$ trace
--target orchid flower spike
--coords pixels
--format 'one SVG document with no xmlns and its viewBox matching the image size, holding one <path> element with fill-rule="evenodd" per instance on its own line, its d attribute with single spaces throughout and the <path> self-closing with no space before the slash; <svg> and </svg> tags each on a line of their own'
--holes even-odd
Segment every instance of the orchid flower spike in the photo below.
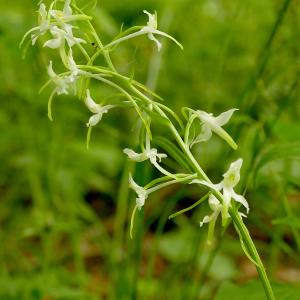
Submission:
<svg viewBox="0 0 300 300">
<path fill-rule="evenodd" d="M 200 133 L 195 139 L 191 145 L 192 146 L 197 143 L 206 141 L 210 139 L 212 135 L 212 132 L 214 132 L 227 142 L 235 151 L 237 149 L 237 145 L 231 137 L 222 127 L 224 125 L 229 121 L 232 115 L 237 109 L 231 109 L 227 111 L 222 113 L 218 116 L 214 117 L 212 113 L 208 113 L 204 111 L 198 110 L 195 112 L 198 118 L 201 120 L 202 124 L 202 128 Z"/>
<path fill-rule="evenodd" d="M 142 11 L 146 14 L 147 14 L 149 19 L 148 20 L 147 25 L 142 28 L 141 31 L 148 34 L 148 38 L 156 43 L 159 52 L 161 50 L 162 44 L 158 41 L 154 35 L 155 34 L 160 35 L 166 37 L 170 39 L 174 42 L 182 49 L 183 49 L 183 46 L 174 38 L 166 33 L 161 31 L 157 29 L 157 16 L 156 12 L 153 14 L 152 14 L 145 10 Z"/>
<path fill-rule="evenodd" d="M 143 207 L 148 196 L 148 194 L 147 190 L 137 184 L 133 179 L 130 173 L 129 175 L 129 184 L 130 188 L 134 190 L 137 195 L 136 201 L 136 205 L 139 210 Z"/>
<path fill-rule="evenodd" d="M 231 164 L 227 172 L 223 176 L 223 180 L 218 184 L 213 184 L 206 181 L 194 179 L 191 183 L 196 183 L 207 186 L 213 190 L 218 192 L 222 190 L 223 197 L 222 210 L 221 209 L 222 215 L 222 223 L 224 227 L 228 218 L 229 217 L 228 210 L 231 205 L 231 201 L 232 199 L 242 204 L 246 208 L 247 214 L 249 211 L 249 206 L 247 200 L 241 195 L 237 194 L 234 190 L 234 188 L 238 183 L 240 179 L 240 171 L 243 161 L 241 158 Z M 242 217 L 246 215 L 241 214 Z M 207 222 L 202 221 L 205 223 Z"/>
<path fill-rule="evenodd" d="M 48 67 L 47 66 L 47 71 L 49 76 L 56 86 L 55 89 L 55 91 L 58 95 L 63 94 L 68 94 L 68 91 L 70 80 L 68 77 L 62 77 L 58 75 L 53 71 L 52 62 L 51 60 Z"/>
<path fill-rule="evenodd" d="M 149 159 L 152 164 L 153 164 L 157 163 L 157 159 L 160 163 L 162 159 L 167 157 L 167 155 L 166 154 L 162 154 L 157 152 L 157 149 L 154 148 L 146 149 L 141 153 L 137 153 L 131 149 L 126 148 L 123 151 L 128 157 L 131 160 L 137 162 L 142 162 L 148 159 Z"/>
<path fill-rule="evenodd" d="M 103 114 L 108 112 L 111 108 L 115 107 L 115 105 L 108 105 L 102 106 L 94 102 L 94 101 L 91 97 L 89 89 L 87 89 L 86 94 L 85 103 L 88 108 L 94 115 L 90 117 L 88 124 L 87 122 L 87 127 L 91 127 L 94 126 L 99 123 L 99 122 L 102 118 Z"/>
</svg>

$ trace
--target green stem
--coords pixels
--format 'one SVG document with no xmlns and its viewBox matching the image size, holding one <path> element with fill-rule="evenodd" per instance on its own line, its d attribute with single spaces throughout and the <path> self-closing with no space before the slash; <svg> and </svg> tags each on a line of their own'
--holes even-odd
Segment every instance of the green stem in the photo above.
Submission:
<svg viewBox="0 0 300 300">
<path fill-rule="evenodd" d="M 243 222 L 242 219 L 233 208 L 229 208 L 229 213 L 234 223 L 237 227 L 241 235 L 246 247 L 249 252 L 249 253 L 254 259 L 257 264 L 256 267 L 258 273 L 260 277 L 260 279 L 262 283 L 268 300 L 275 300 L 275 297 L 270 283 L 263 264 L 258 253 L 247 228 Z"/>
<path fill-rule="evenodd" d="M 186 208 L 176 212 L 176 213 L 171 214 L 168 218 L 168 219 L 172 219 L 173 218 L 190 210 L 191 210 L 205 201 L 208 197 L 210 193 L 208 193 L 199 200 L 192 205 Z"/>
<path fill-rule="evenodd" d="M 88 26 L 92 32 L 92 34 L 94 37 L 100 49 L 104 48 L 104 47 L 95 29 L 92 24 L 89 20 L 86 20 Z M 108 51 L 103 49 L 103 55 L 106 62 L 110 69 L 112 69 L 113 71 L 117 71 L 116 70 L 112 62 Z M 82 14 L 84 14 L 84 12 L 76 6 L 74 6 L 76 10 Z"/>
</svg>

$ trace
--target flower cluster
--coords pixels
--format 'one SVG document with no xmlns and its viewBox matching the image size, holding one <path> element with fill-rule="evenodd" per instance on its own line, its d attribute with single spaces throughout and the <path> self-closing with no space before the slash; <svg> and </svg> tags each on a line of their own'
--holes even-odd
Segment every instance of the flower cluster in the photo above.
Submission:
<svg viewBox="0 0 300 300">
<path fill-rule="evenodd" d="M 223 174 L 223 179 L 220 183 L 216 184 L 203 180 L 196 179 L 191 182 L 207 186 L 213 191 L 218 193 L 218 192 L 222 191 L 223 204 L 215 197 L 212 193 L 209 198 L 209 204 L 213 212 L 211 216 L 205 216 L 203 220 L 200 224 L 201 226 L 205 223 L 212 222 L 214 223 L 220 212 L 222 215 L 222 224 L 225 225 L 227 220 L 229 217 L 228 210 L 231 205 L 231 199 L 243 205 L 246 209 L 247 213 L 249 212 L 249 206 L 247 200 L 241 195 L 237 194 L 234 190 L 234 188 L 238 183 L 240 179 L 240 171 L 243 161 L 241 158 L 231 164 L 227 172 Z M 244 213 L 239 215 L 245 217 Z"/>
<path fill-rule="evenodd" d="M 248 203 L 242 195 L 238 195 L 234 190 L 240 179 L 240 171 L 243 160 L 239 159 L 231 164 L 228 171 L 223 175 L 223 180 L 218 184 L 213 184 L 207 177 L 190 152 L 190 148 L 195 144 L 208 141 L 214 133 L 227 142 L 233 149 L 237 149 L 237 145 L 232 138 L 222 127 L 229 121 L 236 109 L 231 109 L 216 116 L 201 110 L 193 110 L 188 108 L 189 114 L 185 130 L 184 141 L 174 125 L 170 126 L 172 133 L 176 132 L 175 137 L 185 157 L 183 161 L 187 160 L 194 168 L 195 173 L 183 174 L 174 174 L 164 168 L 161 164 L 162 160 L 168 157 L 166 153 L 159 153 L 156 148 L 151 147 L 151 138 L 149 133 L 152 115 L 147 112 L 154 110 L 164 119 L 168 119 L 163 110 L 170 113 L 170 109 L 162 104 L 159 105 L 140 91 L 136 86 L 144 91 L 149 91 L 146 87 L 117 72 L 113 66 L 108 51 L 115 45 L 138 36 L 147 35 L 150 40 L 154 41 L 159 51 L 163 45 L 155 36 L 163 36 L 173 41 L 182 49 L 182 45 L 173 37 L 162 31 L 158 30 L 156 13 L 152 14 L 145 10 L 143 12 L 149 17 L 146 25 L 131 28 L 128 35 L 124 32 L 111 42 L 104 46 L 93 29 L 93 36 L 96 37 L 100 48 L 89 57 L 89 51 L 84 48 L 85 40 L 73 35 L 74 21 L 87 21 L 91 18 L 80 12 L 76 5 L 71 6 L 71 0 L 65 0 L 62 10 L 57 9 L 58 2 L 54 0 L 47 11 L 46 4 L 41 3 L 38 10 L 39 18 L 38 25 L 26 33 L 21 43 L 30 35 L 33 46 L 40 37 L 48 34 L 52 36 L 42 46 L 58 50 L 63 64 L 67 71 L 58 75 L 53 69 L 53 64 L 50 60 L 47 70 L 50 80 L 55 86 L 49 100 L 49 118 L 52 119 L 51 110 L 51 102 L 54 95 L 68 94 L 71 87 L 77 94 L 77 81 L 81 78 L 78 95 L 83 99 L 86 106 L 92 114 L 87 123 L 89 140 L 91 129 L 98 124 L 109 110 L 117 106 L 129 106 L 126 102 L 114 105 L 109 104 L 105 105 L 96 103 L 92 98 L 89 87 L 90 79 L 95 79 L 107 84 L 122 93 L 136 109 L 145 126 L 145 144 L 141 143 L 142 152 L 138 153 L 131 149 L 125 147 L 124 152 L 131 161 L 140 162 L 148 161 L 164 176 L 150 183 L 145 187 L 139 186 L 129 175 L 129 186 L 136 192 L 136 201 L 135 210 L 143 207 L 150 193 L 174 183 L 184 182 L 189 184 L 194 183 L 207 186 L 210 190 L 208 203 L 213 213 L 204 217 L 200 224 L 209 223 L 209 232 L 213 232 L 214 225 L 218 216 L 222 214 L 222 224 L 225 225 L 229 215 L 229 209 L 232 205 L 232 200 L 240 203 L 249 211 Z M 87 65 L 77 65 L 72 53 L 75 45 L 87 59 Z M 196 119 L 200 121 L 201 129 L 190 141 L 190 129 Z M 98 54 L 103 54 L 109 68 L 105 67 L 98 67 L 93 64 Z M 145 124 L 143 117 L 146 115 L 149 122 Z M 144 103 L 139 106 L 140 101 Z"/>
<path fill-rule="evenodd" d="M 38 11 L 39 15 L 39 20 L 38 25 L 27 32 L 24 37 L 25 38 L 31 33 L 31 37 L 32 45 L 34 45 L 39 37 L 44 35 L 49 31 L 53 38 L 49 40 L 44 43 L 44 47 L 48 47 L 53 49 L 62 48 L 66 42 L 70 48 L 76 44 L 87 43 L 83 39 L 75 37 L 74 38 L 73 31 L 74 26 L 69 23 L 71 22 L 79 20 L 89 19 L 89 17 L 84 15 L 72 15 L 71 0 L 66 0 L 62 11 L 53 9 L 52 10 L 53 2 L 48 11 L 45 4 L 41 3 Z"/>
<path fill-rule="evenodd" d="M 74 45 L 78 45 L 86 43 L 86 40 L 73 36 L 73 31 L 74 27 L 71 23 L 75 21 L 86 20 L 91 18 L 83 14 L 73 15 L 71 5 L 71 0 L 66 0 L 62 10 L 53 9 L 55 2 L 51 4 L 48 11 L 44 3 L 40 3 L 38 12 L 39 16 L 38 21 L 38 25 L 27 32 L 23 38 L 20 45 L 22 45 L 27 36 L 31 35 L 31 41 L 33 46 L 39 38 L 47 33 L 49 33 L 53 37 L 44 42 L 43 46 L 53 49 L 58 49 L 60 52 L 61 58 L 66 68 L 68 69 L 69 73 L 65 75 L 58 75 L 53 71 L 52 62 L 51 60 L 47 69 L 50 78 L 55 85 L 55 93 L 59 95 L 62 94 L 68 94 L 70 87 L 75 87 L 76 81 L 79 75 L 85 73 L 78 68 L 73 57 L 73 53 L 72 48 Z M 68 54 L 66 54 L 65 46 L 69 47 Z"/>
</svg>

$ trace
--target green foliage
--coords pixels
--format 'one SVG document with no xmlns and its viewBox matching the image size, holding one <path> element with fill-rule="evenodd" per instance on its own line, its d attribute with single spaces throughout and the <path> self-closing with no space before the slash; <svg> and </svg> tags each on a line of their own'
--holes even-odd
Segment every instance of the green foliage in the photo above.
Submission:
<svg viewBox="0 0 300 300">
<path fill-rule="evenodd" d="M 244 299 L 242 300 L 254 299 L 261 300 L 265 299 L 264 292 L 259 282 L 257 281 L 252 281 L 247 283 L 242 286 L 238 286 L 230 282 L 224 282 L 219 289 L 217 294 L 215 300 L 224 300 L 228 299 L 237 300 Z M 275 295 L 277 299 L 288 300 L 296 300 L 299 296 L 300 291 L 299 287 L 294 285 L 290 285 L 274 284 L 274 289 Z"/>
<path fill-rule="evenodd" d="M 141 142 L 132 130 L 140 127 L 134 113 L 124 109 L 114 110 L 93 130 L 89 152 L 85 147 L 86 128 L 89 112 L 81 101 L 72 95 L 56 97 L 53 102 L 54 123 L 47 121 L 47 103 L 49 88 L 38 94 L 40 88 L 46 80 L 46 66 L 51 58 L 57 66 L 58 58 L 52 50 L 45 50 L 40 40 L 35 48 L 28 45 L 25 61 L 21 59 L 23 52 L 18 46 L 24 32 L 36 24 L 37 0 L 0 1 L 0 96 L 1 100 L 0 121 L 0 153 L 1 157 L 0 188 L 0 245 L 0 299 L 7 299 L 198 299 L 212 299 L 215 288 L 225 279 L 232 279 L 238 282 L 245 276 L 250 279 L 254 274 L 245 272 L 246 266 L 236 233 L 227 229 L 224 239 L 218 236 L 209 250 L 206 246 L 206 230 L 199 230 L 199 222 L 210 209 L 205 204 L 168 222 L 168 216 L 195 203 L 201 196 L 198 189 L 190 184 L 179 194 L 177 185 L 155 193 L 149 199 L 144 217 L 138 213 L 135 240 L 129 240 L 128 223 L 134 200 L 129 193 L 127 173 L 135 168 L 125 161 L 121 148 Z M 239 145 L 237 156 L 245 158 L 239 187 L 250 203 L 250 216 L 245 221 L 273 278 L 284 282 L 281 286 L 274 285 L 277 299 L 297 299 L 299 290 L 285 282 L 292 281 L 299 283 L 299 185 L 300 180 L 299 151 L 299 44 L 299 7 L 296 1 L 177 0 L 101 1 L 94 8 L 94 1 L 77 0 L 78 5 L 93 16 L 93 23 L 105 44 L 118 34 L 123 22 L 123 30 L 135 24 L 145 24 L 146 18 L 142 13 L 143 9 L 158 12 L 160 28 L 170 33 L 184 45 L 184 52 L 165 41 L 161 52 L 157 54 L 151 42 L 142 37 L 117 47 L 111 54 L 117 69 L 147 86 L 135 86 L 152 98 L 159 94 L 165 100 L 160 102 L 179 113 L 182 106 L 219 113 L 233 107 L 241 109 L 226 128 Z M 202 147 L 195 146 L 193 153 L 213 182 L 219 182 L 234 154 L 216 137 Z M 167 167 L 177 172 L 191 168 L 174 142 L 165 135 L 167 121 L 154 130 L 164 138 L 156 141 L 160 150 L 168 152 Z M 244 285 L 226 283 L 221 286 L 216 299 L 246 299 L 248 294 L 254 299 L 264 299 L 262 286 L 257 282 Z M 91 84 L 97 102 L 115 101 L 116 93 L 103 84 Z M 143 171 L 137 165 L 135 174 L 140 183 L 146 183 L 157 177 L 157 172 L 146 167 Z M 177 127 L 182 128 L 176 117 L 165 111 Z M 232 243 L 219 247 L 219 241 L 230 239 Z M 145 273 L 150 267 L 153 254 L 153 272 Z M 90 52 L 96 51 L 95 46 L 88 44 Z M 91 35 L 89 43 L 96 42 Z M 198 292 L 201 286 L 201 298 Z"/>
</svg>

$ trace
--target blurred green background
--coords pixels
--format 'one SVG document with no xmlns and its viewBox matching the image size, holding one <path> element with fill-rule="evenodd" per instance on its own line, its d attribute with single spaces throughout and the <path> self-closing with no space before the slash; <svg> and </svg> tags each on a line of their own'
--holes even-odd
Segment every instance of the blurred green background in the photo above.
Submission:
<svg viewBox="0 0 300 300">
<path fill-rule="evenodd" d="M 132 111 L 120 110 L 109 113 L 93 131 L 90 150 L 85 149 L 86 123 L 90 114 L 83 104 L 72 95 L 56 97 L 53 104 L 54 123 L 47 119 L 47 104 L 49 89 L 39 95 L 38 90 L 47 79 L 46 67 L 50 59 L 58 58 L 54 52 L 42 48 L 42 40 L 34 47 L 29 47 L 25 60 L 18 45 L 24 33 L 36 24 L 38 1 L 21 0 L 9 1 L 0 0 L 0 93 L 1 99 L 0 122 L 0 152 L 1 162 L 0 187 L 0 299 L 57 300 L 82 299 L 264 299 L 262 288 L 258 282 L 255 267 L 244 255 L 234 228 L 229 228 L 222 239 L 220 225 L 217 230 L 215 244 L 209 248 L 206 243 L 207 227 L 199 229 L 199 222 L 208 211 L 206 205 L 170 221 L 168 215 L 195 202 L 201 195 L 196 188 L 176 186 L 160 191 L 149 198 L 144 211 L 138 215 L 134 240 L 129 240 L 128 223 L 134 203 L 134 194 L 128 190 L 128 172 L 135 170 L 135 177 L 148 181 L 157 175 L 151 167 L 135 166 L 128 162 L 121 149 L 136 144 L 135 133 L 132 129 L 136 118 Z M 101 0 L 95 8 L 88 10 L 102 40 L 107 43 L 119 32 L 122 22 L 125 28 L 137 24 L 145 24 L 146 20 L 143 9 L 158 12 L 159 27 L 176 37 L 184 46 L 184 51 L 163 39 L 163 51 L 157 53 L 153 43 L 142 37 L 119 46 L 111 56 L 120 73 L 134 74 L 136 79 L 146 84 L 164 98 L 167 105 L 179 113 L 182 106 L 219 113 L 234 107 L 239 108 L 227 129 L 238 140 L 239 148 L 234 154 L 218 137 L 196 149 L 195 153 L 209 175 L 218 182 L 232 160 L 241 156 L 244 160 L 240 190 L 244 188 L 251 210 L 246 222 L 272 279 L 278 299 L 299 299 L 300 271 L 300 192 L 300 116 L 299 93 L 300 50 L 299 1 L 275 0 L 198 0 L 134 0 L 115 1 Z M 101 84 L 93 86 L 99 97 L 105 97 L 107 90 Z"/>
</svg>

